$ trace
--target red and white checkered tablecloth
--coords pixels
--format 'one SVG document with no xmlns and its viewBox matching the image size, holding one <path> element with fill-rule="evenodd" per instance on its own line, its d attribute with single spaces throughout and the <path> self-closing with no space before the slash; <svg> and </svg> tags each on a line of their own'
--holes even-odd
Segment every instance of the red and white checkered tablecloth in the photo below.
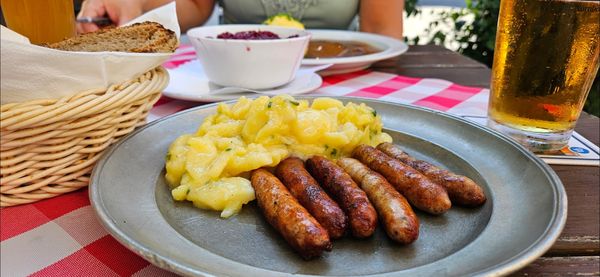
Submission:
<svg viewBox="0 0 600 277">
<path fill-rule="evenodd" d="M 98 221 L 90 205 L 87 188 L 82 190 L 31 204 L 0 209 L 0 276 L 8 276 L 168 276 L 175 275 L 152 265 L 121 245 L 106 232 Z M 488 89 L 460 86 L 444 80 L 412 78 L 384 73 L 368 71 L 360 71 L 347 74 L 325 77 L 322 87 L 310 95 L 369 97 L 399 103 L 407 103 L 427 107 L 460 115 L 485 116 L 487 109 Z M 200 104 L 163 97 L 152 110 L 149 117 L 151 121 Z M 171 70 L 176 70 L 179 65 L 195 58 L 194 51 L 184 45 L 165 66 Z"/>
<path fill-rule="evenodd" d="M 371 98 L 397 103 L 412 104 L 464 116 L 485 117 L 487 113 L 489 90 L 481 88 L 461 86 L 445 80 L 425 78 L 413 78 L 386 73 L 365 70 L 346 74 L 324 77 L 322 86 L 315 91 L 305 95 L 332 96 L 347 96 Z M 175 53 L 171 59 L 164 64 L 168 71 L 178 73 L 187 73 L 185 74 L 171 74 L 178 76 L 192 75 L 196 72 L 189 72 L 190 68 L 180 66 L 196 59 L 196 55 L 193 47 L 189 45 L 182 45 Z M 148 120 L 152 120 L 199 104 L 192 102 L 163 98 L 155 107 Z"/>
</svg>

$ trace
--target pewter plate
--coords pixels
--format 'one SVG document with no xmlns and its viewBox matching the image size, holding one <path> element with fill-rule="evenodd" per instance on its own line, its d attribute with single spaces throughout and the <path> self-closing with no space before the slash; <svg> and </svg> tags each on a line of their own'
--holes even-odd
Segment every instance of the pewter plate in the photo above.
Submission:
<svg viewBox="0 0 600 277">
<path fill-rule="evenodd" d="M 151 123 L 123 139 L 109 150 L 98 163 L 92 175 L 90 197 L 92 205 L 106 229 L 120 242 L 155 265 L 183 275 L 252 276 L 312 275 L 335 276 L 362 275 L 393 276 L 427 276 L 504 275 L 523 267 L 543 254 L 559 236 L 566 220 L 567 198 L 559 178 L 545 163 L 508 138 L 492 130 L 454 116 L 422 108 L 364 99 L 339 98 L 343 101 L 363 102 L 377 110 L 393 140 L 415 156 L 472 178 L 484 187 L 489 200 L 482 207 L 471 209 L 455 207 L 442 216 L 432 216 L 417 212 L 421 224 L 420 237 L 414 244 L 403 246 L 390 241 L 380 227 L 372 238 L 361 240 L 347 237 L 334 242 L 334 249 L 319 259 L 303 261 L 265 221 L 254 203 L 245 206 L 240 214 L 227 220 L 219 218 L 219 213 L 196 209 L 189 203 L 173 202 L 164 179 L 164 158 L 170 143 L 180 135 L 194 132 L 205 117 L 215 111 L 215 104 L 187 110 Z"/>
</svg>

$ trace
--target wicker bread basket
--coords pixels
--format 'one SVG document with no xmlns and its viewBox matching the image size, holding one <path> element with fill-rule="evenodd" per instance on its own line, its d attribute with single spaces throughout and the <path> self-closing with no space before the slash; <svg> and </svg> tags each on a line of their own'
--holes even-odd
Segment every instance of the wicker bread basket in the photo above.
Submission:
<svg viewBox="0 0 600 277">
<path fill-rule="evenodd" d="M 20 103 L 10 103 L 1 106 L 0 121 L 0 203 L 2 207 L 29 203 L 63 194 L 87 186 L 92 168 L 104 150 L 119 138 L 131 132 L 137 126 L 144 124 L 146 116 L 168 83 L 168 74 L 163 68 L 158 67 L 130 81 L 103 89 L 85 91 L 72 96 L 49 100 L 38 100 Z"/>
</svg>

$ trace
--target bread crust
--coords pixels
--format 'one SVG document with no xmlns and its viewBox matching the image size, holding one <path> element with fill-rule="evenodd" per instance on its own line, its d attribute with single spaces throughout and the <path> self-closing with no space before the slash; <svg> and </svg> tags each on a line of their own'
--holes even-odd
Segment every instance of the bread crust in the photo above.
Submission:
<svg viewBox="0 0 600 277">
<path fill-rule="evenodd" d="M 148 22 L 137 23 L 127 26 L 116 28 L 105 28 L 94 32 L 83 34 L 54 43 L 43 46 L 50 48 L 67 51 L 100 52 L 106 51 L 121 52 L 148 53 L 172 53 L 178 47 L 178 40 L 174 32 L 165 28 L 159 23 L 146 21 Z"/>
</svg>

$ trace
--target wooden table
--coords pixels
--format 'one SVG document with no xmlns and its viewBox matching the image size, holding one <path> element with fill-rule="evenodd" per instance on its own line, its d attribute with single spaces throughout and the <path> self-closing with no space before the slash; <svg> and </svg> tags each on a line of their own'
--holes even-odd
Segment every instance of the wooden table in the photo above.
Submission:
<svg viewBox="0 0 600 277">
<path fill-rule="evenodd" d="M 587 276 L 600 274 L 600 242 L 599 238 L 600 228 L 600 206 L 599 193 L 600 187 L 599 168 L 588 166 L 565 166 L 553 165 L 552 167 L 557 173 L 561 179 L 568 195 L 568 217 L 565 228 L 558 240 L 548 252 L 531 264 L 513 275 L 518 276 L 525 276 L 550 275 L 554 276 L 577 275 Z M 472 86 L 489 87 L 491 70 L 485 65 L 439 46 L 428 45 L 426 46 L 411 46 L 410 50 L 398 59 L 385 61 L 377 64 L 375 70 L 394 73 L 407 76 L 436 78 L 445 79 L 463 85 Z M 583 112 L 576 126 L 576 131 L 598 146 L 599 143 L 599 118 Z"/>
</svg>

